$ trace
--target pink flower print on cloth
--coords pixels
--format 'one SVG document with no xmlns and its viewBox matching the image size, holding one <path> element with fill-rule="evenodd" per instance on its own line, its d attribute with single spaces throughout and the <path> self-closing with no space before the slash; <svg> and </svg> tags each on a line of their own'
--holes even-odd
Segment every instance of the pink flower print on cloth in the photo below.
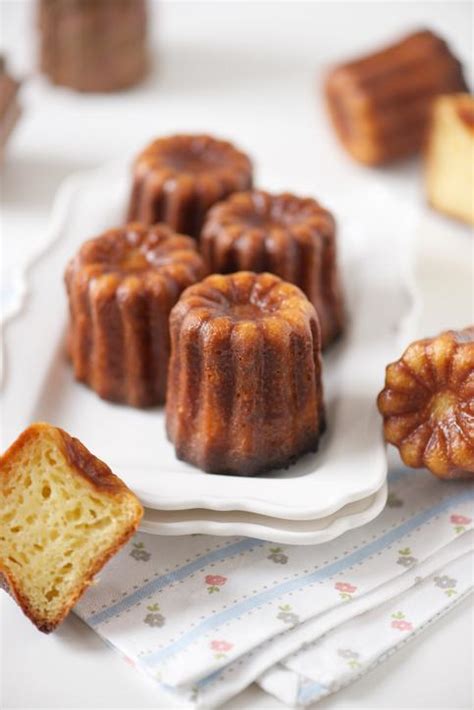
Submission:
<svg viewBox="0 0 474 710">
<path fill-rule="evenodd" d="M 353 594 L 357 591 L 357 587 L 349 583 L 345 582 L 338 582 L 334 585 L 339 594 L 340 598 L 346 601 L 351 599 Z"/>
<path fill-rule="evenodd" d="M 221 591 L 220 590 L 220 587 L 224 585 L 227 581 L 227 577 L 220 575 L 207 575 L 205 578 L 205 582 L 208 586 L 207 589 L 209 594 Z"/>
<path fill-rule="evenodd" d="M 211 649 L 215 652 L 214 656 L 216 659 L 220 659 L 225 658 L 227 653 L 233 648 L 233 644 L 227 641 L 223 640 L 211 640 L 210 645 Z"/>
<path fill-rule="evenodd" d="M 454 526 L 454 530 L 456 534 L 461 533 L 465 531 L 467 526 L 469 526 L 472 521 L 472 519 L 466 516 L 458 514 L 452 514 L 450 517 L 450 521 Z"/>
<path fill-rule="evenodd" d="M 413 630 L 413 626 L 411 622 L 407 621 L 403 612 L 397 612 L 391 615 L 392 618 L 391 625 L 392 628 L 397 629 L 401 631 L 409 631 Z"/>
</svg>

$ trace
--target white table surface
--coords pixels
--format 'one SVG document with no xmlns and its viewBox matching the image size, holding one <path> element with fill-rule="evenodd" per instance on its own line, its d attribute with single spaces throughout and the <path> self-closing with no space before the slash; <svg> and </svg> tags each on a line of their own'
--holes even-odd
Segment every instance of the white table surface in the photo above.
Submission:
<svg viewBox="0 0 474 710">
<path fill-rule="evenodd" d="M 157 68 L 142 88 L 111 96 L 79 96 L 49 87 L 42 79 L 33 78 L 23 90 L 24 117 L 12 139 L 2 171 L 1 256 L 3 285 L 24 266 L 45 240 L 48 215 L 54 193 L 62 179 L 70 173 L 140 149 L 153 136 L 179 130 L 212 132 L 234 139 L 257 158 L 258 182 L 264 186 L 274 173 L 287 176 L 286 188 L 311 180 L 317 197 L 318 185 L 362 187 L 369 172 L 351 163 L 339 150 L 325 120 L 317 94 L 315 78 L 325 65 L 423 25 L 441 31 L 463 59 L 472 56 L 472 20 L 469 3 L 226 3 L 214 3 L 162 3 L 153 9 L 153 44 Z M 155 686 L 131 669 L 73 614 L 52 637 L 38 633 L 6 595 L 0 596 L 0 708 L 126 708 L 171 707 L 170 697 L 160 696 Z M 473 605 L 468 600 L 362 680 L 319 703 L 319 708 L 470 708 L 473 702 Z M 416 235 L 418 254 L 417 281 L 425 300 L 419 335 L 431 334 L 443 328 L 461 326 L 473 320 L 472 241 L 468 230 L 425 210 Z M 32 9 L 30 0 L 1 0 L 2 46 L 17 73 L 32 72 Z M 400 192 L 401 199 L 423 201 L 419 166 L 415 162 L 375 173 L 385 184 Z M 276 708 L 282 705 L 253 687 L 227 705 L 233 708 Z"/>
</svg>

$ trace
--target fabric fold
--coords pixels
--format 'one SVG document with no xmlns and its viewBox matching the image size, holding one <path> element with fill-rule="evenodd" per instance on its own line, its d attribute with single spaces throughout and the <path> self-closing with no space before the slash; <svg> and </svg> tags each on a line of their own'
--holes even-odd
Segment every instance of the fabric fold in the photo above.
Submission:
<svg viewBox="0 0 474 710">
<path fill-rule="evenodd" d="M 321 684 L 320 696 L 357 676 L 348 672 L 346 661 L 358 669 L 359 657 L 336 659 L 346 675 L 318 676 L 308 673 L 303 661 L 322 640 L 353 623 L 361 634 L 366 616 L 401 595 L 411 595 L 422 586 L 419 582 L 457 560 L 468 569 L 467 555 L 472 548 L 473 488 L 468 482 L 444 484 L 423 471 L 412 471 L 402 468 L 390 473 L 388 506 L 376 520 L 323 546 L 283 546 L 246 538 L 221 538 L 198 535 L 171 539 L 139 533 L 103 571 L 97 584 L 90 589 L 75 609 L 81 618 L 133 665 L 173 695 L 174 700 L 210 708 L 232 697 L 254 681 L 281 699 L 291 697 L 291 702 L 302 704 L 316 700 L 316 683 Z M 427 596 L 426 610 L 427 618 L 450 606 L 461 592 L 461 587 L 441 596 L 444 603 L 440 608 L 432 596 Z M 391 648 L 395 627 L 389 626 L 382 635 Z M 364 668 L 376 661 L 367 650 L 363 663 Z M 393 618 L 400 628 L 411 622 L 404 617 Z M 360 654 L 348 641 L 341 647 Z"/>
</svg>

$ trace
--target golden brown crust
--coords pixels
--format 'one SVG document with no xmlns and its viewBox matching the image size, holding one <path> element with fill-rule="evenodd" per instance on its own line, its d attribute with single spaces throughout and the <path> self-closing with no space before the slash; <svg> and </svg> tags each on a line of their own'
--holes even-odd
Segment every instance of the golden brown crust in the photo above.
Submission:
<svg viewBox="0 0 474 710">
<path fill-rule="evenodd" d="M 357 60 L 336 66 L 328 75 L 325 88 L 329 113 L 338 137 L 343 145 L 356 160 L 367 165 L 379 165 L 410 155 L 421 148 L 424 139 L 432 98 L 439 94 L 466 90 L 466 85 L 460 63 L 453 55 L 445 42 L 433 33 L 427 30 L 414 33 L 384 49 Z"/>
<path fill-rule="evenodd" d="M 114 544 L 97 557 L 80 584 L 74 590 L 56 618 L 46 621 L 38 616 L 25 595 L 21 593 L 21 588 L 13 572 L 0 563 L 0 586 L 13 597 L 27 617 L 44 633 L 50 633 L 62 622 L 76 602 L 90 584 L 97 573 L 105 564 L 129 539 L 136 532 L 143 514 L 143 509 L 137 498 L 123 482 L 112 472 L 108 466 L 92 454 L 88 450 L 79 440 L 72 437 L 63 430 L 44 423 L 36 423 L 31 425 L 20 435 L 0 458 L 0 476 L 7 477 L 7 464 L 14 461 L 24 448 L 41 435 L 51 436 L 64 455 L 74 472 L 90 483 L 93 488 L 102 494 L 119 498 L 125 496 L 135 504 L 135 515 L 128 527 Z"/>
<path fill-rule="evenodd" d="M 474 478 L 474 325 L 461 331 L 447 331 L 434 338 L 429 338 L 413 342 L 399 360 L 387 366 L 386 371 L 385 387 L 378 397 L 378 407 L 384 419 L 384 431 L 386 440 L 398 447 L 402 458 L 406 465 L 416 468 L 425 467 L 441 478 Z"/>
<path fill-rule="evenodd" d="M 76 378 L 92 387 L 102 398 L 141 407 L 152 406 L 162 403 L 165 399 L 169 348 L 168 318 L 170 310 L 184 289 L 202 278 L 205 273 L 205 267 L 194 240 L 189 237 L 177 234 L 164 224 L 147 227 L 137 223 L 131 223 L 122 228 L 110 230 L 102 235 L 85 243 L 67 267 L 65 278 L 70 310 L 70 324 L 68 338 L 68 347 Z"/>
<path fill-rule="evenodd" d="M 457 113 L 463 124 L 472 132 L 474 131 L 474 100 L 471 96 L 469 103 L 465 102 L 458 102 L 457 109 Z"/>
<path fill-rule="evenodd" d="M 333 216 L 313 199 L 298 197 L 289 193 L 272 194 L 259 190 L 234 194 L 209 210 L 201 235 L 201 250 L 210 273 L 231 273 L 243 270 L 274 273 L 281 278 L 300 287 L 315 307 L 320 319 L 322 343 L 323 349 L 342 332 L 344 321 L 343 300 L 336 260 L 336 246 L 335 223 Z"/>
<path fill-rule="evenodd" d="M 177 456 L 209 472 L 247 476 L 288 465 L 305 452 L 316 450 L 325 423 L 321 378 L 320 335 L 318 319 L 313 306 L 298 288 L 269 273 L 239 272 L 231 275 L 214 275 L 186 290 L 170 316 L 172 345 L 166 413 L 167 433 L 175 445 Z"/>
<path fill-rule="evenodd" d="M 31 425 L 24 430 L 0 458 L 0 474 L 6 477 L 6 471 L 9 461 L 13 461 L 18 454 L 34 440 L 45 434 L 54 437 L 55 444 L 59 446 L 69 465 L 80 475 L 88 480 L 95 488 L 109 494 L 126 492 L 130 492 L 128 488 L 111 470 L 105 463 L 96 457 L 76 438 L 72 437 L 59 427 L 54 427 L 47 423 L 39 422 Z"/>
<path fill-rule="evenodd" d="M 182 134 L 154 140 L 136 159 L 133 171 L 133 184 L 129 208 L 129 220 L 138 220 L 146 225 L 164 221 L 175 230 L 198 237 L 207 211 L 212 205 L 234 192 L 249 189 L 252 184 L 252 166 L 249 158 L 230 143 L 205 135 L 186 135 Z"/>
</svg>

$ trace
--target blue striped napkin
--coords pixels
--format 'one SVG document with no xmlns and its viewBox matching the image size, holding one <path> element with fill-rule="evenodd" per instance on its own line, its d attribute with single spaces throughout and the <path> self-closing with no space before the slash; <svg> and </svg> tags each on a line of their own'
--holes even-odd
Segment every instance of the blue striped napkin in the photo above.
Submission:
<svg viewBox="0 0 474 710">
<path fill-rule="evenodd" d="M 359 678 L 472 591 L 474 487 L 467 482 L 444 483 L 425 472 L 400 469 L 390 473 L 388 506 L 374 522 L 321 546 L 283 546 L 246 538 L 222 538 L 198 535 L 172 538 L 139 534 L 109 563 L 74 611 L 130 664 L 152 678 L 178 701 L 203 707 L 218 706 L 256 680 L 264 689 L 290 704 L 308 704 Z"/>
</svg>

